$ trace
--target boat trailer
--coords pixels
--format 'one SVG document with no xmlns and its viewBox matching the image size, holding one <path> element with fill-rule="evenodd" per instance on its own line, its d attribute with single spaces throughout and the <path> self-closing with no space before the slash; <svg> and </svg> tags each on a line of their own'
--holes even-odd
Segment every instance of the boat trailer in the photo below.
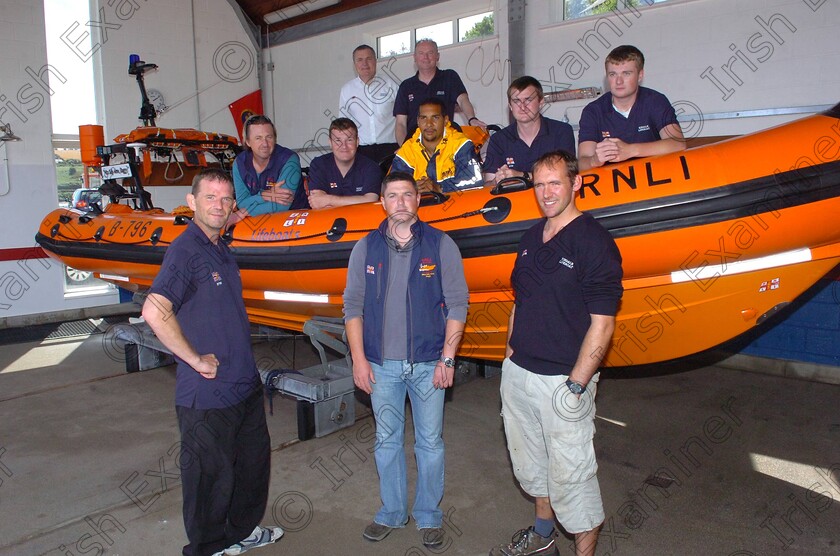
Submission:
<svg viewBox="0 0 840 556">
<path fill-rule="evenodd" d="M 288 369 L 259 369 L 261 379 L 264 384 L 273 412 L 273 396 L 278 393 L 293 398 L 297 401 L 298 440 L 320 437 L 355 424 L 355 392 L 349 348 L 347 344 L 343 320 L 339 318 L 314 317 L 305 322 L 303 330 L 318 353 L 321 363 L 300 370 Z M 137 372 L 173 364 L 175 359 L 171 351 L 161 343 L 145 320 L 139 319 L 127 324 L 118 324 L 109 328 L 106 338 L 108 345 L 124 350 L 126 372 Z M 324 346 L 340 354 L 344 358 L 329 361 Z"/>
<path fill-rule="evenodd" d="M 297 412 L 298 436 L 300 440 L 323 436 L 354 424 L 355 420 L 355 388 L 352 371 L 352 364 L 343 319 L 337 318 L 314 317 L 304 322 L 303 331 L 319 354 L 320 363 L 300 370 L 260 370 L 260 374 L 270 397 L 276 392 L 293 397 L 298 401 Z M 343 359 L 327 361 L 325 346 L 342 355 Z"/>
</svg>

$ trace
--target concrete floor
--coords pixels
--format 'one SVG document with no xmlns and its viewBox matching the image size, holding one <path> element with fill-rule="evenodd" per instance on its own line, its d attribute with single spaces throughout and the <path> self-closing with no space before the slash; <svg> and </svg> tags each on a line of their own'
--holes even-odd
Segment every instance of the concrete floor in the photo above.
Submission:
<svg viewBox="0 0 840 556">
<path fill-rule="evenodd" d="M 652 377 L 628 379 L 615 372 L 603 377 L 599 389 L 596 446 L 607 519 L 598 546 L 598 555 L 690 555 L 753 556 L 779 554 L 840 555 L 840 387 L 711 367 Z M 185 540 L 180 514 L 181 497 L 176 459 L 178 436 L 173 405 L 174 367 L 127 375 L 116 351 L 98 336 L 8 345 L 0 351 L 0 554 L 73 556 L 79 554 L 178 554 Z M 278 523 L 288 532 L 282 541 L 253 554 L 429 555 L 412 523 L 376 545 L 360 537 L 379 504 L 373 454 L 373 424 L 366 407 L 358 403 L 356 425 L 323 438 L 298 443 L 294 401 L 276 398 L 274 415 L 269 417 L 274 467 L 265 524 Z M 447 484 L 444 501 L 446 545 L 435 554 L 481 555 L 532 521 L 532 506 L 517 489 L 508 459 L 499 414 L 498 377 L 459 384 L 446 408 Z M 280 351 L 259 345 L 260 358 L 288 367 L 289 342 Z M 301 345 L 296 352 L 298 367 L 312 364 L 312 351 Z M 560 544 L 560 554 L 571 554 L 566 540 Z"/>
</svg>

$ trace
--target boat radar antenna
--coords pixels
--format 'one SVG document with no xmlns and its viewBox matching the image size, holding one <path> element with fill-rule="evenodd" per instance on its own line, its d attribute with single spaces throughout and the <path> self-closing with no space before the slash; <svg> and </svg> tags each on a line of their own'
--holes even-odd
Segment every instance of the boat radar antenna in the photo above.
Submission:
<svg viewBox="0 0 840 556">
<path fill-rule="evenodd" d="M 155 70 L 158 66 L 149 62 L 148 64 L 141 60 L 139 54 L 130 54 L 128 74 L 135 75 L 141 94 L 141 109 L 139 117 L 143 122 L 144 126 L 156 127 L 155 118 L 157 114 L 154 106 L 147 94 L 144 83 L 144 72 L 151 70 Z"/>
</svg>

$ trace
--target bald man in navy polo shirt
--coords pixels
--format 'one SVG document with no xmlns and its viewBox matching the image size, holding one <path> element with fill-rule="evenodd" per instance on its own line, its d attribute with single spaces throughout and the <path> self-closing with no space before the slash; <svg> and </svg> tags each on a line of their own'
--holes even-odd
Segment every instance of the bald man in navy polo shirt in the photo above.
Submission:
<svg viewBox="0 0 840 556">
<path fill-rule="evenodd" d="M 605 65 L 610 91 L 585 107 L 580 120 L 578 157 L 581 171 L 613 162 L 620 162 L 631 158 L 661 155 L 686 149 L 685 141 L 673 107 L 664 95 L 654 90 L 639 86 L 644 76 L 644 56 L 635 46 L 625 45 L 616 48 L 606 57 Z"/>
<path fill-rule="evenodd" d="M 309 204 L 314 209 L 326 208 L 378 201 L 382 173 L 380 167 L 373 161 L 367 157 L 358 153 L 358 130 L 356 125 L 350 118 L 337 118 L 331 124 L 329 130 L 330 143 L 332 152 L 312 160 L 309 171 Z"/>
<path fill-rule="evenodd" d="M 417 120 L 420 104 L 430 98 L 440 98 L 445 104 L 449 121 L 454 122 L 455 105 L 459 107 L 467 120 L 466 124 L 486 128 L 486 124 L 476 117 L 475 111 L 465 87 L 458 73 L 450 69 L 441 70 L 437 67 L 440 57 L 437 45 L 432 39 L 422 39 L 415 44 L 414 61 L 418 70 L 415 75 L 405 80 L 400 84 L 394 104 L 394 114 L 396 118 L 395 135 L 397 143 L 401 145 L 412 136 L 417 128 Z"/>
</svg>

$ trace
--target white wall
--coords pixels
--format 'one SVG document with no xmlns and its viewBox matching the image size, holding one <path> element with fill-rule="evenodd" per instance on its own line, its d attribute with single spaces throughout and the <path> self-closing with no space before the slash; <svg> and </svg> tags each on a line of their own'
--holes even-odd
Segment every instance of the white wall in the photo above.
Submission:
<svg viewBox="0 0 840 556">
<path fill-rule="evenodd" d="M 549 0 L 531 0 L 526 7 L 526 72 L 540 80 L 547 91 L 590 86 L 605 86 L 603 58 L 614 46 L 633 43 L 646 54 L 645 85 L 661 91 L 687 115 L 698 111 L 704 114 L 837 103 L 840 98 L 840 50 L 835 39 L 840 24 L 840 3 L 821 0 L 675 0 L 647 7 L 648 0 L 640 0 L 641 8 L 604 16 L 551 24 Z M 507 68 L 507 1 L 479 1 L 445 2 L 431 7 L 271 48 L 271 57 L 276 65 L 274 99 L 280 142 L 295 149 L 314 141 L 324 146 L 325 129 L 336 112 L 338 92 L 343 83 L 354 76 L 349 52 L 361 41 L 374 45 L 376 36 L 482 11 L 495 10 L 499 38 L 442 48 L 440 67 L 456 69 L 464 80 L 479 116 L 489 123 L 507 124 L 505 90 L 510 78 Z M 687 135 L 725 135 L 751 132 L 802 116 L 706 120 L 685 129 Z M 545 115 L 577 124 L 586 100 L 551 104 Z M 402 56 L 389 66 L 403 79 L 414 73 L 411 56 Z M 740 51 L 755 69 L 738 59 L 731 67 L 743 84 L 738 85 L 720 68 Z M 700 77 L 709 65 L 724 90 L 731 90 L 727 98 L 711 79 Z M 559 61 L 567 54 L 589 67 L 581 70 Z M 775 16 L 771 34 L 756 21 L 757 16 L 768 22 Z M 271 97 L 270 76 L 266 80 L 266 95 Z M 780 18 L 784 18 L 796 31 L 789 31 Z M 604 43 L 592 35 L 596 29 Z"/>
<path fill-rule="evenodd" d="M 106 126 L 106 141 L 137 126 L 140 102 L 136 82 L 127 72 L 129 53 L 139 53 L 144 60 L 158 64 L 160 70 L 146 76 L 147 87 L 162 90 L 169 105 L 186 100 L 159 118 L 158 125 L 169 127 L 195 127 L 237 135 L 227 104 L 259 88 L 255 50 L 227 0 L 148 0 L 136 3 L 95 0 L 90 20 L 101 21 L 99 10 L 104 10 L 108 39 L 102 33 L 102 26 L 89 26 L 83 21 L 71 40 L 77 38 L 82 29 L 92 30 L 95 55 L 85 63 L 94 64 L 101 97 L 98 123 Z M 0 254 L 9 254 L 9 250 L 35 247 L 34 236 L 43 217 L 57 206 L 57 190 L 51 138 L 51 120 L 48 91 L 27 72 L 27 67 L 37 74 L 47 63 L 44 11 L 42 0 L 2 0 L 0 27 L 0 122 L 10 124 L 23 141 L 0 146 L 0 210 L 3 216 Z M 62 266 L 51 259 L 0 261 L 0 318 L 97 305 L 116 302 L 116 293 L 101 296 L 64 298 Z M 48 84 L 54 89 L 71 82 L 75 74 L 73 66 L 51 67 Z M 184 203 L 184 187 L 171 192 L 171 206 Z M 5 181 L 4 149 L 8 153 L 10 182 Z"/>
<path fill-rule="evenodd" d="M 570 83 L 573 87 L 604 86 L 604 56 L 619 44 L 634 44 L 645 53 L 646 65 L 643 84 L 666 94 L 673 104 L 689 113 L 697 107 L 704 114 L 837 103 L 840 99 L 840 49 L 837 44 L 836 30 L 840 27 L 840 4 L 823 0 L 676 0 L 645 7 L 646 0 L 639 0 L 643 7 L 635 11 L 624 9 L 621 15 L 594 17 L 547 26 L 547 2 L 535 2 L 528 6 L 528 71 L 543 81 L 550 81 L 549 72 L 553 72 L 556 81 Z M 701 131 L 698 125 L 686 132 L 704 135 L 741 134 L 765 128 L 800 116 L 705 121 Z M 573 101 L 552 106 L 549 115 L 560 118 L 567 110 L 571 122 L 575 124 L 586 101 Z M 558 63 L 568 53 L 590 66 L 580 75 L 567 63 Z M 720 68 L 733 57 L 737 60 L 730 67 L 743 84 L 739 85 Z M 700 77 L 711 66 L 711 74 L 723 84 L 720 90 L 710 78 Z M 773 18 L 772 34 L 756 21 L 757 16 L 766 22 Z M 600 43 L 590 32 L 596 29 L 607 44 Z M 754 68 L 737 58 L 739 52 Z M 790 32 L 781 18 L 797 30 Z M 620 37 L 609 27 L 610 23 L 620 32 Z M 721 89 L 731 91 L 725 100 Z"/>
<path fill-rule="evenodd" d="M 159 65 L 157 70 L 145 74 L 146 89 L 156 89 L 163 93 L 167 105 L 172 107 L 157 119 L 157 126 L 172 128 L 186 127 L 237 135 L 228 107 L 229 103 L 259 88 L 256 54 L 252 44 L 227 0 L 145 0 L 131 17 L 123 21 L 113 20 L 122 27 L 108 33 L 108 39 L 99 52 L 101 60 L 101 81 L 104 85 L 104 120 L 106 138 L 110 139 L 139 125 L 140 95 L 135 79 L 127 73 L 129 54 L 139 54 L 142 60 Z M 99 7 L 113 11 L 109 4 L 120 4 L 103 0 L 97 0 Z"/>
</svg>

